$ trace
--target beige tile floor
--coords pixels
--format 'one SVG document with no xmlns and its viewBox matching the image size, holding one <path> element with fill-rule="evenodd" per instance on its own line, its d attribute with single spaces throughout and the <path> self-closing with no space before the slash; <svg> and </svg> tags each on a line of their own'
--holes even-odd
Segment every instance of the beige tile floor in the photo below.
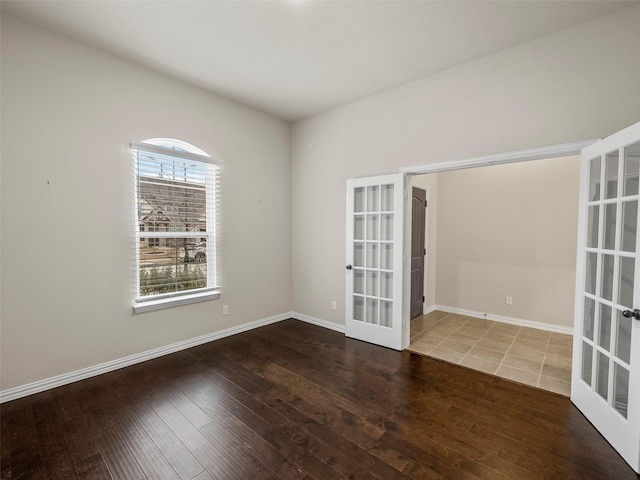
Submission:
<svg viewBox="0 0 640 480">
<path fill-rule="evenodd" d="M 567 396 L 570 392 L 572 345 L 572 336 L 569 335 L 443 312 L 436 311 L 411 320 L 411 343 L 409 350 L 446 361 Z"/>
</svg>

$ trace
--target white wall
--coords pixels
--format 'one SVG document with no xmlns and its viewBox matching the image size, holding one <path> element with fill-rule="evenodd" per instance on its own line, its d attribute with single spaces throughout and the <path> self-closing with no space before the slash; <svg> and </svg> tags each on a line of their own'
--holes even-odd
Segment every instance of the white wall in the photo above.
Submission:
<svg viewBox="0 0 640 480">
<path fill-rule="evenodd" d="M 2 246 L 1 261 L 2 367 L 0 388 L 4 390 L 289 311 L 291 304 L 290 126 L 283 121 L 31 26 L 2 15 L 2 165 Z M 139 315 L 132 315 L 132 172 L 128 149 L 129 141 L 174 136 L 224 160 L 223 176 L 222 299 Z M 221 316 L 223 303 L 230 306 L 230 316 Z"/>
<path fill-rule="evenodd" d="M 439 194 L 437 236 L 437 305 L 567 327 L 573 326 L 578 208 L 579 157 L 567 157 L 446 172 L 438 175 Z M 505 305 L 505 296 L 513 297 L 513 306 Z"/>
<path fill-rule="evenodd" d="M 345 183 L 348 178 L 391 173 L 403 167 L 556 144 L 605 136 L 638 121 L 640 117 L 640 65 L 637 47 L 640 43 L 640 6 L 635 6 L 491 56 L 329 111 L 294 124 L 292 146 L 293 310 L 343 325 L 345 309 L 331 310 L 331 300 L 336 299 L 344 307 L 345 257 Z"/>
</svg>

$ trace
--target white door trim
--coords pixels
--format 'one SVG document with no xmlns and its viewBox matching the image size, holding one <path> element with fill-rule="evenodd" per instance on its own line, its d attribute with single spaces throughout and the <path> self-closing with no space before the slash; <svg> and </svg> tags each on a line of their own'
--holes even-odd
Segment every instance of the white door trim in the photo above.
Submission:
<svg viewBox="0 0 640 480">
<path fill-rule="evenodd" d="M 406 175 L 415 175 L 442 172 L 476 167 L 512 163 L 549 158 L 568 156 L 579 155 L 581 150 L 594 143 L 600 139 L 587 140 L 548 146 L 509 152 L 493 154 L 453 161 L 425 164 L 417 166 L 400 168 L 400 172 Z"/>
<path fill-rule="evenodd" d="M 409 201 L 411 197 L 409 193 L 412 184 L 411 178 L 415 175 L 435 173 L 486 166 L 531 161 L 549 158 L 579 155 L 583 149 L 598 141 L 599 139 L 586 140 L 528 149 L 487 155 L 459 160 L 425 164 L 417 166 L 400 168 L 400 172 L 404 175 L 404 199 L 405 203 L 404 242 L 404 252 L 410 251 L 411 210 Z M 410 341 L 410 271 L 405 261 L 403 275 L 403 348 L 408 348 Z"/>
</svg>

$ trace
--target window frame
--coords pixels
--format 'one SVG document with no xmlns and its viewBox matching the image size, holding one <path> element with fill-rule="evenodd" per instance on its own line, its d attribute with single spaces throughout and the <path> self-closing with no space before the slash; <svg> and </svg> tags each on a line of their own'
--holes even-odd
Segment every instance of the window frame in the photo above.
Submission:
<svg viewBox="0 0 640 480">
<path fill-rule="evenodd" d="M 205 152 L 192 145 L 180 140 L 167 138 L 157 138 L 137 142 L 133 141 L 130 145 L 132 156 L 134 187 L 134 226 L 135 232 L 134 251 L 134 262 L 133 309 L 134 313 L 141 313 L 193 303 L 216 299 L 220 297 L 222 290 L 220 278 L 219 253 L 219 228 L 221 212 L 220 181 L 222 161 L 210 156 Z M 140 152 L 153 155 L 154 153 L 182 161 L 190 161 L 205 165 L 205 195 L 206 199 L 205 212 L 206 230 L 157 232 L 160 228 L 144 228 L 144 221 L 140 218 L 141 204 L 138 173 Z M 200 242 L 206 237 L 206 269 L 207 287 L 147 295 L 142 295 L 140 282 L 141 272 L 140 248 L 142 243 L 148 243 L 152 240 L 159 240 L 163 237 L 167 239 L 193 239 L 193 243 Z"/>
</svg>

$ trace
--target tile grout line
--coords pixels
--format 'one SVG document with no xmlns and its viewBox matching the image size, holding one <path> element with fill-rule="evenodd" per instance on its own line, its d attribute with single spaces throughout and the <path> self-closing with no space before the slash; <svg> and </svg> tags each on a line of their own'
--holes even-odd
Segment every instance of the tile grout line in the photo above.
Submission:
<svg viewBox="0 0 640 480">
<path fill-rule="evenodd" d="M 460 360 L 459 364 L 461 364 L 464 359 L 466 359 L 472 349 L 475 348 L 482 338 L 484 338 L 491 329 L 493 325 L 492 325 L 484 332 L 472 346 L 464 355 L 462 359 Z M 470 320 L 469 320 L 462 325 L 466 325 Z"/>
<path fill-rule="evenodd" d="M 543 371 L 548 350 L 551 337 L 551 335 L 550 334 L 546 344 L 546 345 L 541 366 L 540 371 L 537 382 L 536 387 L 540 388 L 539 387 Z"/>
<path fill-rule="evenodd" d="M 436 345 L 430 350 L 430 352 L 437 348 L 454 333 L 461 327 L 458 327 L 458 328 L 450 333 L 444 338 Z M 435 324 L 439 324 L 446 318 L 452 314 L 447 313 L 447 314 L 438 320 Z"/>
<path fill-rule="evenodd" d="M 522 327 L 520 326 L 511 343 L 506 351 L 503 356 L 497 368 L 495 373 L 497 373 L 499 369 L 503 366 L 505 358 L 513 346 L 517 338 L 521 331 Z M 509 367 L 512 368 L 516 368 L 514 367 Z"/>
</svg>

